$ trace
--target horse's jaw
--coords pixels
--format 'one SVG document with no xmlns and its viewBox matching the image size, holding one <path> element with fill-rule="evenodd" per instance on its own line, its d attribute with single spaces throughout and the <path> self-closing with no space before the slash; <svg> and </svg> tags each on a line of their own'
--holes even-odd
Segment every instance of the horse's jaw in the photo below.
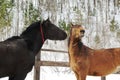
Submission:
<svg viewBox="0 0 120 80">
<path fill-rule="evenodd" d="M 53 34 L 55 35 L 49 34 L 49 37 L 47 36 L 44 37 L 50 40 L 61 40 L 59 41 L 64 40 L 67 38 L 67 34 L 65 32 L 63 35 L 59 35 L 59 36 L 56 34 L 57 35 Z"/>
</svg>

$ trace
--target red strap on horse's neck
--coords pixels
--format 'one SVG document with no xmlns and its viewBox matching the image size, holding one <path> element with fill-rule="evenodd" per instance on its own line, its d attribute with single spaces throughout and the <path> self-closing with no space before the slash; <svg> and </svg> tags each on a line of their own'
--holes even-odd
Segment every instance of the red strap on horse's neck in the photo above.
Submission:
<svg viewBox="0 0 120 80">
<path fill-rule="evenodd" d="M 45 41 L 43 32 L 42 25 L 40 26 L 40 30 L 42 37 L 42 43 L 44 43 L 44 41 Z"/>
</svg>

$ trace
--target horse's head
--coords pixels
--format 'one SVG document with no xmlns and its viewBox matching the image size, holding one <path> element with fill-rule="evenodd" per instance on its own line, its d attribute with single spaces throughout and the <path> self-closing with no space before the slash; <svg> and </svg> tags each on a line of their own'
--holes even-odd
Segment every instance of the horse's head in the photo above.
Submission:
<svg viewBox="0 0 120 80">
<path fill-rule="evenodd" d="M 55 40 L 62 40 L 66 39 L 67 35 L 65 32 L 52 23 L 51 22 L 48 18 L 47 20 L 43 21 L 42 25 L 43 27 L 44 32 L 44 36 L 46 39 Z"/>
<path fill-rule="evenodd" d="M 75 39 L 81 39 L 84 35 L 85 32 L 84 28 L 80 25 L 72 25 L 71 29 L 70 36 Z"/>
<path fill-rule="evenodd" d="M 41 21 L 39 21 L 32 23 L 25 31 L 24 30 L 20 36 L 22 38 L 26 41 L 27 44 L 29 49 L 30 49 L 32 52 L 33 50 L 36 55 L 41 48 L 43 44 L 46 39 L 55 40 L 64 40 L 67 36 L 67 34 L 62 30 L 58 28 L 58 27 L 51 23 L 49 19 L 47 20 L 46 20 L 41 23 Z"/>
</svg>

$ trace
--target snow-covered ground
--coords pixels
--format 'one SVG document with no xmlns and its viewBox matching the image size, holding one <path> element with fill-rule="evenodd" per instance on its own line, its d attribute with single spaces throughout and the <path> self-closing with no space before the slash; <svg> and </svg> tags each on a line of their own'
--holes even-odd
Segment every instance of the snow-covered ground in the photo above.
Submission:
<svg viewBox="0 0 120 80">
<path fill-rule="evenodd" d="M 42 74 L 41 77 L 41 79 L 39 80 L 76 80 L 75 75 L 73 73 L 67 74 L 69 73 L 63 73 L 57 74 L 52 72 L 48 72 L 48 70 L 46 74 Z M 111 74 L 107 76 L 106 79 L 107 80 L 120 80 L 120 74 Z M 27 76 L 25 80 L 33 80 L 33 74 L 34 76 L 33 72 L 34 71 L 30 72 Z M 87 76 L 87 80 L 101 80 L 101 77 L 99 77 Z M 0 80 L 8 80 L 8 79 L 6 76 L 5 78 L 1 78 Z"/>
</svg>

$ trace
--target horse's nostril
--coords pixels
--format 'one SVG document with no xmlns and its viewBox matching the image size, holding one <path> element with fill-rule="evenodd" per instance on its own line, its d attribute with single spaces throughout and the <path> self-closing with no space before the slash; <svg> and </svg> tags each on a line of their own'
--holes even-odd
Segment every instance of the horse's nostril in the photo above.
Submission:
<svg viewBox="0 0 120 80">
<path fill-rule="evenodd" d="M 85 33 L 85 30 L 80 30 L 80 33 Z"/>
</svg>

